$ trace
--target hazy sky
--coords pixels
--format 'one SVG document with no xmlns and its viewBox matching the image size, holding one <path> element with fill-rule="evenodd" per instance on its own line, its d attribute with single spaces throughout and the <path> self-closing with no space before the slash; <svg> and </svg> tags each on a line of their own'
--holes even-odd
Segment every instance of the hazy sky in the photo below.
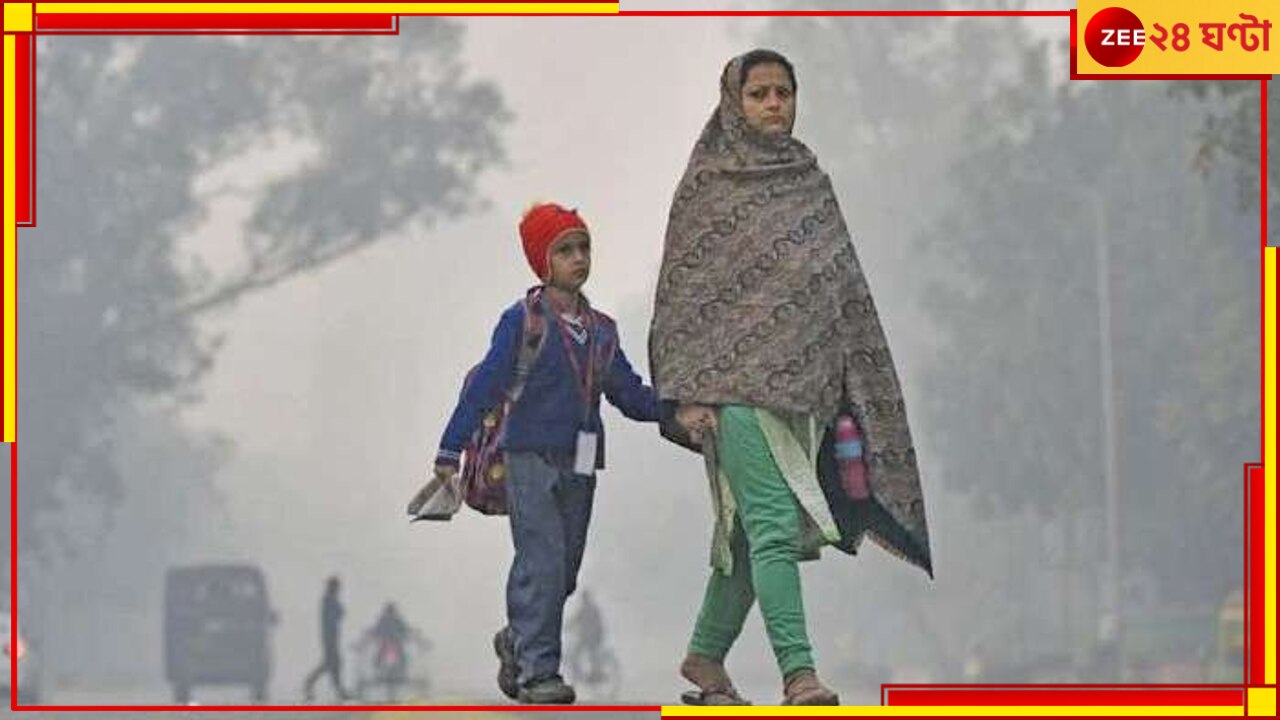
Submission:
<svg viewBox="0 0 1280 720">
<path fill-rule="evenodd" d="M 227 435 L 236 451 L 215 481 L 229 503 L 224 533 L 238 546 L 238 557 L 262 564 L 283 621 L 276 634 L 275 696 L 291 697 L 318 654 L 317 607 L 324 578 L 336 571 L 346 580 L 347 637 L 370 623 L 384 600 L 393 599 L 437 644 L 430 665 L 436 687 L 450 695 L 492 697 L 495 665 L 488 639 L 504 619 L 503 590 L 511 547 L 505 519 L 480 517 L 465 508 L 451 524 L 407 524 L 402 508 L 426 475 L 465 372 L 482 355 L 499 312 L 534 282 L 519 249 L 516 222 L 531 201 L 549 198 L 578 208 L 592 229 L 594 266 L 587 290 L 595 305 L 618 318 L 624 351 L 647 378 L 646 336 L 667 211 L 693 142 L 718 98 L 718 74 L 727 59 L 755 45 L 758 21 L 718 18 L 614 18 L 467 18 L 464 55 L 470 76 L 495 81 L 516 119 L 503 133 L 510 166 L 487 175 L 481 185 L 489 209 L 424 233 L 388 238 L 322 271 L 291 280 L 207 319 L 207 329 L 228 335 L 204 388 L 205 402 L 187 413 L 192 423 Z M 582 581 L 602 603 L 612 646 L 623 656 L 628 700 L 673 702 L 681 682 L 675 674 L 706 579 L 710 510 L 700 459 L 661 440 L 653 426 L 631 423 L 609 408 L 607 412 L 609 468 L 600 477 Z M 833 559 L 804 568 L 817 661 L 876 657 L 874 639 L 853 638 L 845 619 L 853 606 L 876 607 L 885 634 L 920 621 L 901 610 L 898 593 L 963 592 L 968 577 L 948 569 L 931 586 L 923 574 L 872 547 L 855 561 Z M 767 702 L 780 690 L 757 615 L 730 663 L 746 693 Z M 216 264 L 236 245 L 245 199 L 211 193 L 212 213 L 188 244 Z M 938 566 L 975 548 L 946 496 L 925 476 L 929 512 Z M 201 188 L 238 182 L 286 171 L 306 152 L 286 143 L 201 181 Z M 912 404 L 914 387 L 910 309 L 877 296 Z M 903 278 L 877 272 L 875 260 L 903 238 L 865 238 L 871 287 L 892 287 Z M 821 100 L 801 96 L 796 133 L 804 139 L 806 113 L 822 111 Z M 405 18 L 400 36 L 367 42 L 412 42 L 421 19 Z M 1065 18 L 1033 23 L 1036 33 L 1066 35 Z M 625 8 L 684 9 L 688 3 L 647 0 Z M 857 198 L 840 198 L 857 235 Z M 759 4 L 702 2 L 703 8 L 755 7 Z M 1035 2 L 1035 9 L 1070 7 L 1069 3 Z"/>
<path fill-rule="evenodd" d="M 482 183 L 491 210 L 420 236 L 391 238 L 334 266 L 254 297 L 209 324 L 228 331 L 228 341 L 206 386 L 206 401 L 192 419 L 233 436 L 238 450 L 219 482 L 233 503 L 234 529 L 247 555 L 265 564 L 286 617 L 277 637 L 281 657 L 277 688 L 301 676 L 315 647 L 315 606 L 323 577 L 335 569 L 348 578 L 351 623 L 368 622 L 385 597 L 402 600 L 410 617 L 437 638 L 439 686 L 491 692 L 489 633 L 503 621 L 502 591 L 511 546 L 504 521 L 463 513 L 452 525 L 408 526 L 401 515 L 404 503 L 423 478 L 466 369 L 482 355 L 499 311 L 534 281 L 517 246 L 516 219 L 533 199 L 553 199 L 579 208 L 593 231 L 594 269 L 587 290 L 597 305 L 619 318 L 624 350 L 647 377 L 647 326 L 669 202 L 694 140 L 717 100 L 719 71 L 728 58 L 751 47 L 750 21 L 704 18 L 492 19 L 468 20 L 464 54 L 474 76 L 495 79 L 517 118 L 505 136 L 511 164 Z M 679 686 L 675 674 L 705 579 L 710 510 L 699 459 L 660 440 L 652 426 L 635 425 L 609 409 L 607 413 L 609 468 L 601 476 L 583 580 L 603 601 L 615 645 L 625 652 L 629 697 L 658 698 Z M 772 662 L 755 617 L 738 656 L 742 681 L 760 694 L 776 692 Z M 838 616 L 856 566 L 836 561 L 811 568 L 813 601 Z M 927 586 L 923 575 L 888 560 L 876 549 L 859 568 L 884 563 L 918 591 Z M 211 244 L 235 227 L 235 204 L 227 202 L 202 236 Z M 808 103 L 802 100 L 796 132 L 803 138 Z M 412 41 L 415 19 L 405 19 L 400 41 Z M 868 594 L 861 600 L 891 604 L 892 600 Z M 897 309 L 881 308 L 891 327 Z"/>
<path fill-rule="evenodd" d="M 437 688 L 492 693 L 489 634 L 503 622 L 503 584 L 511 547 L 505 521 L 464 512 L 451 525 L 406 525 L 402 506 L 425 475 L 465 371 L 482 355 L 499 312 L 534 281 L 518 248 L 516 224 L 521 211 L 534 199 L 552 199 L 579 208 L 593 232 L 594 268 L 587 290 L 595 303 L 619 319 L 624 349 L 647 378 L 647 327 L 668 205 L 693 143 L 718 98 L 718 75 L 726 59 L 751 47 L 755 21 L 717 18 L 495 18 L 466 20 L 465 57 L 472 75 L 495 80 L 516 117 L 505 136 L 511 167 L 490 175 L 482 185 L 490 210 L 422 235 L 391 238 L 330 268 L 254 297 L 209 323 L 229 335 L 193 421 L 233 437 L 237 453 L 218 481 L 230 500 L 234 526 L 227 529 L 247 556 L 264 564 L 285 619 L 278 632 L 277 692 L 288 693 L 314 659 L 316 606 L 323 576 L 337 570 L 348 580 L 349 630 L 370 621 L 383 599 L 396 598 L 437 643 Z M 660 440 L 653 427 L 636 425 L 607 410 L 609 468 L 601 476 L 582 581 L 602 600 L 614 646 L 625 656 L 628 698 L 668 699 L 680 683 L 675 674 L 706 576 L 709 502 L 699 459 Z M 877 567 L 916 593 L 928 587 L 924 576 L 872 548 L 859 563 L 825 562 L 807 569 L 818 658 L 854 654 L 849 637 L 822 623 L 843 617 L 842 602 L 894 605 L 891 596 L 860 592 L 859 575 Z M 772 658 L 755 615 L 734 664 L 743 686 L 763 698 L 777 691 Z M 216 257 L 219 239 L 234 235 L 237 205 L 223 201 L 197 240 Z M 815 107 L 802 99 L 796 133 L 804 138 L 805 114 Z M 412 41 L 416 19 L 404 20 L 400 42 Z M 881 307 L 889 328 L 906 308 Z M 894 283 L 891 277 L 873 277 L 873 286 Z"/>
<path fill-rule="evenodd" d="M 465 56 L 475 76 L 495 79 L 517 118 L 505 136 L 511 165 L 483 183 L 492 210 L 421 236 L 389 239 L 323 272 L 296 280 L 244 303 L 210 325 L 229 330 L 229 340 L 207 385 L 207 402 L 192 418 L 235 437 L 237 456 L 219 481 L 230 499 L 245 552 L 265 563 L 286 618 L 278 635 L 280 684 L 301 676 L 311 658 L 296 648 L 314 648 L 315 605 L 323 576 L 334 569 L 347 576 L 351 623 L 369 622 L 382 599 L 396 597 L 453 662 L 434 664 L 442 687 L 491 691 L 489 633 L 503 622 L 502 590 L 510 546 L 505 521 L 464 514 L 449 526 L 407 526 L 402 506 L 424 476 L 466 369 L 481 356 L 498 313 L 534 281 L 517 246 L 516 221 L 532 199 L 553 199 L 579 208 L 594 233 L 594 271 L 587 289 L 598 306 L 619 316 L 624 348 L 639 368 L 646 368 L 646 326 L 668 204 L 691 147 L 716 98 L 719 68 L 738 48 L 719 19 L 494 19 L 468 21 Z M 609 411 L 610 468 L 602 476 L 583 582 L 596 586 L 619 644 L 651 643 L 655 668 L 627 667 L 637 693 L 670 689 L 705 563 L 705 489 L 698 462 L 661 441 L 652 427 L 634 426 Z M 678 589 L 650 583 L 654 568 L 638 567 L 630 548 L 637 543 L 653 557 L 680 561 L 688 583 Z M 687 505 L 674 521 L 688 523 L 691 542 L 673 542 L 660 523 L 680 503 Z M 647 621 L 655 603 L 669 603 L 675 623 Z M 230 217 L 212 219 L 209 237 L 223 236 Z M 404 20 L 401 41 L 411 41 L 415 19 Z M 680 473 L 646 472 L 670 466 Z"/>
</svg>

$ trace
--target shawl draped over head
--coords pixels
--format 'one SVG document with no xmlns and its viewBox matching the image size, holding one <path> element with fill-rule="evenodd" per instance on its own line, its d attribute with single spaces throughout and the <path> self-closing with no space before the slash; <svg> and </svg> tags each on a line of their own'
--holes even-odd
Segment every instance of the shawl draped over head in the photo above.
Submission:
<svg viewBox="0 0 1280 720">
<path fill-rule="evenodd" d="M 865 533 L 895 554 L 932 572 L 920 480 L 902 394 L 884 333 L 830 181 L 806 145 L 787 134 L 769 136 L 748 126 L 740 104 L 742 55 L 727 63 L 720 81 L 720 101 L 694 147 L 670 211 L 650 333 L 651 371 L 660 399 L 674 403 L 737 404 L 812 415 L 829 428 L 838 412 L 850 412 L 861 426 L 873 502 L 858 513 L 843 513 L 840 547 L 853 553 Z M 669 418 L 662 433 L 675 442 L 692 445 Z M 828 485 L 829 476 L 822 481 L 829 500 L 840 500 Z M 836 465 L 829 459 L 818 467 L 830 476 Z M 830 451 L 830 431 L 823 445 Z"/>
</svg>

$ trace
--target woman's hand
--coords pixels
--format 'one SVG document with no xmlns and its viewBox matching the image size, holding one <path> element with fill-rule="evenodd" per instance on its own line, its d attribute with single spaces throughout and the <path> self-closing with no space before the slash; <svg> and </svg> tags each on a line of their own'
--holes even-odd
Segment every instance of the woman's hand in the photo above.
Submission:
<svg viewBox="0 0 1280 720">
<path fill-rule="evenodd" d="M 705 432 L 714 431 L 716 427 L 716 416 L 714 408 L 705 405 L 695 404 L 682 404 L 677 410 L 675 416 L 677 422 L 686 432 L 694 442 L 701 443 Z"/>
</svg>

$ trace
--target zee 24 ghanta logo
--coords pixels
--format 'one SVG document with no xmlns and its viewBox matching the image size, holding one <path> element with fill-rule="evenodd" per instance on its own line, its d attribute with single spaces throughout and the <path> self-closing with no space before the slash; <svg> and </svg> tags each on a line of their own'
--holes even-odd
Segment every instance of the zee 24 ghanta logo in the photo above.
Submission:
<svg viewBox="0 0 1280 720">
<path fill-rule="evenodd" d="M 1127 66 L 1136 60 L 1148 44 L 1154 45 L 1159 52 L 1185 52 L 1192 47 L 1192 27 L 1186 23 L 1174 23 L 1167 27 L 1159 23 L 1152 23 L 1150 32 L 1133 12 L 1119 7 L 1110 7 L 1096 12 L 1086 26 L 1084 39 L 1087 51 L 1096 63 L 1115 68 Z M 1199 42 L 1204 46 L 1223 53 L 1228 42 L 1239 43 L 1244 52 L 1269 51 L 1269 32 L 1273 23 L 1268 19 L 1260 22 L 1256 16 L 1240 13 L 1238 22 L 1203 22 L 1195 24 L 1200 32 Z"/>
</svg>

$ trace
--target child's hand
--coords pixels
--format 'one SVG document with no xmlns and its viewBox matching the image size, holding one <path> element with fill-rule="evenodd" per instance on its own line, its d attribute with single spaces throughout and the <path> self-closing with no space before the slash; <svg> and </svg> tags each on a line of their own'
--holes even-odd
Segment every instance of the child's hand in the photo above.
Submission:
<svg viewBox="0 0 1280 720">
<path fill-rule="evenodd" d="M 716 430 L 716 417 L 714 409 L 708 406 L 697 404 L 683 404 L 676 410 L 676 420 L 687 433 L 694 442 L 701 443 L 705 432 Z"/>
<path fill-rule="evenodd" d="M 409 515 L 416 516 L 435 492 L 436 483 L 429 481 L 417 492 L 408 504 L 406 510 Z M 449 465 L 436 465 L 433 470 L 434 478 L 447 484 L 458 471 L 456 467 Z"/>
</svg>

